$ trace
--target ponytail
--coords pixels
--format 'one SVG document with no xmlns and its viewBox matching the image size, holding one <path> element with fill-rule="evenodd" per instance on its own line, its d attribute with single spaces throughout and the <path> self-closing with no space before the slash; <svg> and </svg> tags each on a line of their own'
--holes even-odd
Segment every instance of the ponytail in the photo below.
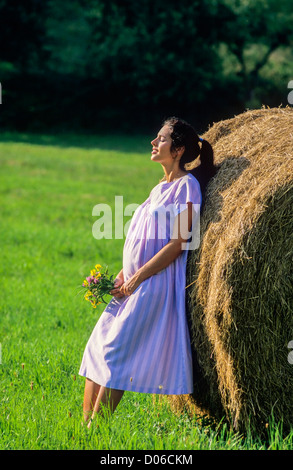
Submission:
<svg viewBox="0 0 293 470">
<path fill-rule="evenodd" d="M 199 155 L 200 165 L 188 171 L 198 180 L 200 185 L 203 201 L 205 197 L 206 188 L 211 178 L 215 176 L 217 170 L 214 164 L 214 158 L 213 149 L 209 142 L 203 139 L 200 139 L 201 143 L 201 147 Z"/>
</svg>

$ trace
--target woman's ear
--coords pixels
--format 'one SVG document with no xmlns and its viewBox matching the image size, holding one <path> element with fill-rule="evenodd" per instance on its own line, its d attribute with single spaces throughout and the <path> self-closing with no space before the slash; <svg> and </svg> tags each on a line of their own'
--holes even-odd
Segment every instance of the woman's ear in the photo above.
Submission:
<svg viewBox="0 0 293 470">
<path fill-rule="evenodd" d="M 177 148 L 174 152 L 174 159 L 176 159 L 180 160 L 180 159 L 182 156 L 185 150 L 185 149 L 184 145 L 183 147 Z"/>
</svg>

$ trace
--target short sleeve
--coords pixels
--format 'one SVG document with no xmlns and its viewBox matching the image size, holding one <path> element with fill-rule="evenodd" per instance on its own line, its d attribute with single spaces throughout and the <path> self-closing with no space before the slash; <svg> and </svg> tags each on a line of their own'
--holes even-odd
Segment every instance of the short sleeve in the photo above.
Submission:
<svg viewBox="0 0 293 470">
<path fill-rule="evenodd" d="M 202 202 L 202 196 L 199 182 L 193 175 L 189 174 L 183 179 L 176 192 L 174 201 L 175 205 L 175 209 L 176 215 L 187 209 L 187 203 L 192 202 L 194 211 L 198 213 L 200 211 L 200 207 Z"/>
<path fill-rule="evenodd" d="M 183 250 L 191 250 L 199 248 L 200 238 L 200 209 L 202 201 L 202 196 L 200 186 L 198 181 L 193 175 L 189 174 L 188 177 L 184 178 L 181 183 L 176 192 L 175 197 L 175 217 L 182 213 L 186 210 L 188 206 L 187 204 L 191 202 L 193 205 L 192 207 L 193 211 L 192 222 L 192 226 L 189 240 L 183 244 Z M 185 226 L 184 217 L 182 220 L 183 226 Z"/>
</svg>

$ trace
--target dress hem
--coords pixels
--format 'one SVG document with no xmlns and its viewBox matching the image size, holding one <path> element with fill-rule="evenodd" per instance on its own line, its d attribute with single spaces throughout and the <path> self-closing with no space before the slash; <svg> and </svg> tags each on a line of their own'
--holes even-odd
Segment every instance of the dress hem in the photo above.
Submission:
<svg viewBox="0 0 293 470">
<path fill-rule="evenodd" d="M 165 389 L 163 386 L 153 387 L 148 388 L 144 387 L 138 387 L 134 385 L 130 384 L 131 385 L 121 387 L 121 384 L 116 384 L 112 382 L 110 383 L 106 383 L 96 379 L 96 378 L 91 377 L 87 374 L 79 371 L 79 375 L 93 381 L 94 382 L 99 385 L 105 387 L 118 390 L 135 392 L 138 393 L 146 393 L 162 395 L 188 395 L 193 393 L 193 389 L 189 390 L 191 391 L 186 390 L 178 391 Z"/>
</svg>

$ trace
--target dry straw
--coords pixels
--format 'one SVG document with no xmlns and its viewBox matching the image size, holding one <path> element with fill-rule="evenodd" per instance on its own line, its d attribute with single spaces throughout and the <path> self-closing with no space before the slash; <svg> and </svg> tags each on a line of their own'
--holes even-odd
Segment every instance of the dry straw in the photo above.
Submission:
<svg viewBox="0 0 293 470">
<path fill-rule="evenodd" d="M 253 429 L 264 430 L 272 415 L 276 421 L 283 420 L 284 429 L 289 429 L 293 422 L 293 365 L 288 362 L 288 342 L 293 339 L 293 304 L 292 299 L 293 259 L 293 110 L 289 107 L 248 111 L 231 119 L 214 124 L 203 137 L 213 144 L 218 173 L 209 184 L 206 203 L 201 219 L 201 243 L 199 249 L 189 254 L 187 273 L 187 302 L 194 355 L 194 392 L 192 396 L 169 397 L 172 403 L 178 410 L 186 407 L 195 414 L 227 419 L 236 430 L 244 431 L 250 422 Z"/>
</svg>

